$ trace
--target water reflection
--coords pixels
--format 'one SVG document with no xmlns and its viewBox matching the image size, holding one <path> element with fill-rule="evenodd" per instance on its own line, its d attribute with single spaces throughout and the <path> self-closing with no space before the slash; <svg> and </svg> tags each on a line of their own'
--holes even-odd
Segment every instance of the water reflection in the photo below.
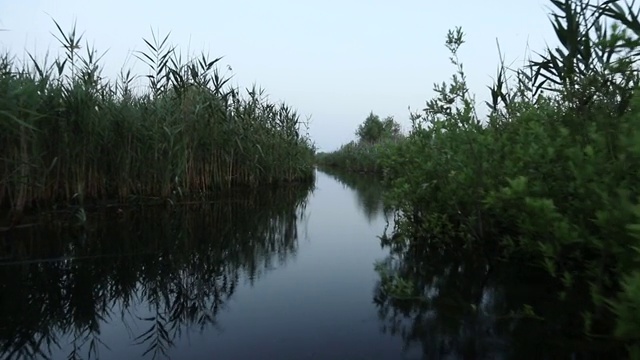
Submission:
<svg viewBox="0 0 640 360">
<path fill-rule="evenodd" d="M 606 339 L 587 339 L 580 326 L 581 317 L 586 309 L 583 299 L 589 297 L 585 288 L 560 301 L 560 287 L 553 283 L 544 273 L 497 261 L 479 251 L 456 248 L 440 248 L 424 243 L 411 245 L 384 237 L 382 242 L 392 253 L 376 265 L 381 278 L 374 291 L 382 332 L 404 339 L 405 349 L 419 351 L 424 359 L 575 359 L 622 358 L 622 348 Z"/>
<path fill-rule="evenodd" d="M 358 205 L 363 214 L 367 219 L 371 223 L 381 215 L 390 215 L 392 211 L 385 206 L 383 195 L 385 189 L 383 185 L 382 180 L 379 176 L 371 175 L 367 175 L 344 171 L 333 168 L 323 167 L 322 172 L 326 174 L 344 186 L 354 190 L 354 194 Z"/>
<path fill-rule="evenodd" d="M 242 278 L 252 282 L 273 267 L 286 262 L 296 255 L 298 240 L 298 223 L 304 212 L 310 188 L 290 188 L 282 190 L 264 190 L 241 196 L 230 196 L 212 203 L 166 209 L 162 208 L 142 208 L 117 214 L 104 214 L 90 218 L 87 229 L 80 232 L 57 226 L 32 228 L 0 238 L 0 359 L 33 358 L 94 358 L 109 347 L 102 334 L 106 322 L 117 320 L 126 326 L 133 347 L 126 350 L 138 356 L 156 357 L 165 354 L 188 329 L 202 329 L 216 326 L 216 315 L 226 305 Z"/>
</svg>

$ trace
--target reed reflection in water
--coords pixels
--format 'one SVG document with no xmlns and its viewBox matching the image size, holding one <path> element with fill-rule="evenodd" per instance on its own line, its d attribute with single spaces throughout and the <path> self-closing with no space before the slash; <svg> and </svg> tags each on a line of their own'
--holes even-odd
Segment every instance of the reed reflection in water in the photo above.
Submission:
<svg viewBox="0 0 640 360">
<path fill-rule="evenodd" d="M 283 265 L 297 253 L 299 224 L 304 222 L 306 203 L 311 187 L 296 187 L 277 190 L 263 189 L 259 191 L 224 196 L 214 202 L 185 206 L 125 209 L 123 214 L 106 213 L 94 214 L 89 217 L 86 229 L 80 230 L 52 225 L 30 228 L 4 235 L 0 255 L 0 355 L 2 359 L 66 358 L 123 358 L 164 355 L 179 341 L 183 341 L 190 331 L 216 327 L 216 316 L 232 296 L 242 278 L 252 283 L 274 267 Z M 131 346 L 112 346 L 124 342 Z"/>
</svg>

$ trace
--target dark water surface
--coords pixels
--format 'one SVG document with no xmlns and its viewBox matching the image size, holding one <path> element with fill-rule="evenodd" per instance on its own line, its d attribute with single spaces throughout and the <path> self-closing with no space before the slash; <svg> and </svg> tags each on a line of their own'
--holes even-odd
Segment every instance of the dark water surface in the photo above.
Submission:
<svg viewBox="0 0 640 360">
<path fill-rule="evenodd" d="M 132 359 L 160 357 L 164 351 L 171 359 L 267 359 L 396 358 L 402 347 L 402 340 L 381 333 L 373 297 L 378 276 L 374 270 L 374 261 L 385 256 L 379 240 L 386 222 L 380 208 L 379 191 L 365 201 L 357 192 L 318 171 L 315 189 L 289 189 L 234 197 L 212 205 L 200 206 L 125 210 L 124 215 L 90 217 L 86 234 L 63 229 L 56 232 L 35 228 L 15 239 L 5 240 L 4 259 L 0 267 L 0 358 L 50 357 L 54 359 L 79 358 Z"/>
<path fill-rule="evenodd" d="M 438 255 L 433 249 L 427 254 L 418 249 L 384 249 L 378 237 L 384 233 L 388 217 L 383 214 L 380 183 L 362 176 L 339 177 L 318 172 L 315 188 L 292 188 L 229 196 L 212 204 L 131 209 L 90 216 L 86 230 L 32 228 L 0 241 L 0 359 L 44 358 L 121 359 L 161 358 L 184 359 L 490 359 L 591 358 L 603 347 L 583 344 L 567 333 L 567 308 L 557 307 L 545 284 L 507 271 L 499 271 L 477 254 Z M 384 264 L 384 274 L 400 274 L 413 280 L 412 286 L 423 293 L 420 299 L 400 300 L 387 297 L 381 290 L 381 274 L 375 271 L 376 264 Z M 532 304 L 539 308 L 551 308 L 552 323 L 507 316 L 514 309 L 522 308 L 522 304 Z M 605 349 L 605 358 L 616 358 Z"/>
</svg>

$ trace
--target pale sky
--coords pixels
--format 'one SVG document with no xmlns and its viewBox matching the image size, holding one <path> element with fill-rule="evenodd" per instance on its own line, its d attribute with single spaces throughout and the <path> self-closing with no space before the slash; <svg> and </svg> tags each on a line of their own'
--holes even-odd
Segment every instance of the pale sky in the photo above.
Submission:
<svg viewBox="0 0 640 360">
<path fill-rule="evenodd" d="M 107 52 L 103 59 L 104 75 L 115 76 L 123 66 L 145 76 L 147 69 L 130 53 L 146 49 L 142 38 L 151 39 L 152 30 L 163 36 L 171 31 L 170 42 L 184 52 L 199 54 L 203 51 L 213 58 L 223 56 L 221 71 L 228 63 L 233 69 L 234 83 L 241 87 L 262 86 L 274 101 L 284 101 L 295 108 L 302 118 L 311 117 L 310 134 L 321 151 L 330 151 L 355 138 L 354 131 L 371 111 L 383 117 L 391 114 L 407 131 L 410 127 L 408 107 L 420 110 L 433 95 L 433 83 L 446 81 L 454 71 L 444 44 L 447 31 L 461 25 L 467 39 L 460 52 L 471 87 L 479 104 L 488 98 L 487 86 L 495 75 L 499 60 L 496 38 L 508 63 L 522 65 L 527 49 L 539 52 L 544 50 L 545 42 L 555 46 L 556 42 L 548 17 L 550 2 L 546 0 L 468 0 L 446 1 L 411 0 L 337 0 L 308 1 L 296 0 L 176 1 L 4 0 L 0 0 L 0 27 L 9 31 L 0 32 L 0 49 L 24 59 L 26 50 L 42 57 L 46 51 L 55 52 L 60 48 L 52 33 L 58 34 L 51 17 L 67 32 L 77 20 L 77 29 L 100 53 Z"/>
</svg>

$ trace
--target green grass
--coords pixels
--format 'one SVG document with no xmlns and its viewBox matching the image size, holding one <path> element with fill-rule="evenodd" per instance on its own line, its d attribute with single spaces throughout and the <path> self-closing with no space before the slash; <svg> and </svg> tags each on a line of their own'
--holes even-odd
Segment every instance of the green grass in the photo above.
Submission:
<svg viewBox="0 0 640 360">
<path fill-rule="evenodd" d="M 218 66 L 220 58 L 210 59 L 203 55 L 183 60 L 177 49 L 169 44 L 168 37 L 144 40 L 148 50 L 137 55 L 149 66 L 146 89 L 133 89 L 136 77 L 125 71 L 115 81 L 101 77 L 100 59 L 92 48 L 82 49 L 82 42 L 74 28 L 66 35 L 57 24 L 60 42 L 67 50 L 65 55 L 49 62 L 39 62 L 32 56 L 22 63 L 9 54 L 0 57 L 0 138 L 0 207 L 20 213 L 37 205 L 66 202 L 78 193 L 82 199 L 112 199 L 125 200 L 133 196 L 167 197 L 173 195 L 201 194 L 237 186 L 255 187 L 259 185 L 306 181 L 313 179 L 314 147 L 305 130 L 306 124 L 292 108 L 285 104 L 269 102 L 262 89 L 247 89 L 246 94 L 228 84 L 229 78 L 221 75 Z"/>
</svg>

